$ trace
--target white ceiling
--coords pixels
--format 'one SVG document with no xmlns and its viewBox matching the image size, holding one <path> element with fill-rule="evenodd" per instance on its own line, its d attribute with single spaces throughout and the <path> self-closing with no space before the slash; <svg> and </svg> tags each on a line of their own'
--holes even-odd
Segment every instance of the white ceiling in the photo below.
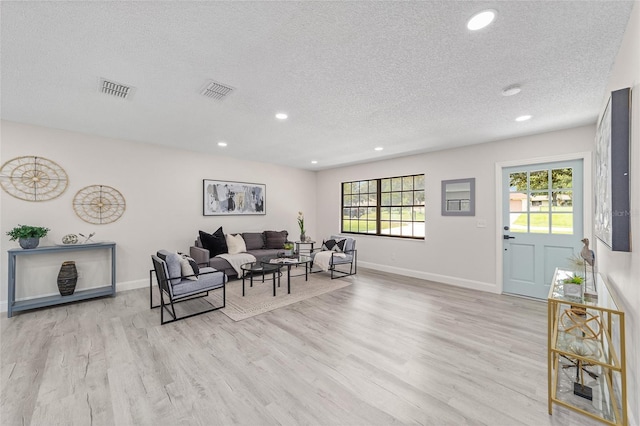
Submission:
<svg viewBox="0 0 640 426">
<path fill-rule="evenodd" d="M 1 2 L 1 111 L 3 119 L 122 139 L 146 142 L 315 170 L 472 144 L 594 123 L 605 95 L 604 89 L 634 2 L 630 1 L 446 1 L 396 2 Z M 130 101 L 107 96 L 96 91 L 100 76 L 137 88 Z M 499 11 L 492 26 L 474 33 L 466 30 L 466 19 L 486 7 Z M 221 102 L 198 94 L 209 78 L 235 88 L 234 92 Z M 503 87 L 520 83 L 523 92 L 510 98 L 501 95 Z M 289 113 L 289 119 L 281 122 L 273 117 L 279 110 Z M 524 113 L 534 117 L 521 124 L 513 120 Z M 225 149 L 216 145 L 222 139 L 229 144 Z"/>
</svg>

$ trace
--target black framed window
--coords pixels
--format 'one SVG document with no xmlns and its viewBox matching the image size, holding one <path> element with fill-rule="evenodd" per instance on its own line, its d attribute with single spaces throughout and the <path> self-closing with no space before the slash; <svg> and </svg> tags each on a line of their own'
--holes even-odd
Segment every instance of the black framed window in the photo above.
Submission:
<svg viewBox="0 0 640 426">
<path fill-rule="evenodd" d="M 346 182 L 342 182 L 342 233 L 351 233 L 425 239 L 425 205 L 424 174 L 414 175 Z"/>
</svg>

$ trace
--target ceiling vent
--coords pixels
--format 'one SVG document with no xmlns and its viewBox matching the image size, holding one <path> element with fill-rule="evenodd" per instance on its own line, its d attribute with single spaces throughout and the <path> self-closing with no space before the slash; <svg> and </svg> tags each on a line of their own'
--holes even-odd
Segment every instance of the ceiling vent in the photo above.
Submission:
<svg viewBox="0 0 640 426">
<path fill-rule="evenodd" d="M 214 80 L 209 80 L 202 89 L 200 93 L 204 96 L 218 100 L 222 100 L 228 96 L 235 88 L 213 81 Z"/>
<path fill-rule="evenodd" d="M 115 96 L 124 99 L 131 99 L 135 91 L 135 88 L 101 78 L 99 80 L 99 86 L 98 88 L 99 92 L 109 95 Z"/>
</svg>

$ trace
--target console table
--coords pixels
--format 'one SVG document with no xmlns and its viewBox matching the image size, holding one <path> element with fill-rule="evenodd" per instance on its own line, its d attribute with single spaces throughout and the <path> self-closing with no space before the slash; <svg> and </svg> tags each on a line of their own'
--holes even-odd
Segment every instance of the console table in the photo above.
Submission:
<svg viewBox="0 0 640 426">
<path fill-rule="evenodd" d="M 8 288 L 7 315 L 10 319 L 15 312 L 67 303 L 76 301 L 105 296 L 115 296 L 116 288 L 116 246 L 115 242 L 102 242 L 98 243 L 55 246 L 45 246 L 32 249 L 26 249 L 16 248 L 8 250 Z M 72 295 L 66 296 L 57 295 L 41 297 L 20 301 L 15 301 L 16 272 L 16 266 L 18 257 L 73 251 L 99 250 L 110 249 L 111 271 L 111 285 L 88 289 L 75 291 Z"/>
</svg>

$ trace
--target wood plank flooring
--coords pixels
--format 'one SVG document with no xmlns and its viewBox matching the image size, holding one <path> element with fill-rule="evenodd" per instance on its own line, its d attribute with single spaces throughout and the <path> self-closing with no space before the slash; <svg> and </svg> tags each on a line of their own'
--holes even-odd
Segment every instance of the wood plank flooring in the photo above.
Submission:
<svg viewBox="0 0 640 426">
<path fill-rule="evenodd" d="M 547 414 L 546 303 L 479 292 L 360 268 L 351 286 L 236 323 L 218 311 L 160 327 L 158 311 L 148 309 L 148 291 L 143 289 L 119 293 L 114 297 L 23 313 L 0 320 L 1 405 L 0 425 L 377 425 L 408 424 L 445 425 L 594 425 L 595 421 L 556 406 L 552 417 Z"/>
</svg>

